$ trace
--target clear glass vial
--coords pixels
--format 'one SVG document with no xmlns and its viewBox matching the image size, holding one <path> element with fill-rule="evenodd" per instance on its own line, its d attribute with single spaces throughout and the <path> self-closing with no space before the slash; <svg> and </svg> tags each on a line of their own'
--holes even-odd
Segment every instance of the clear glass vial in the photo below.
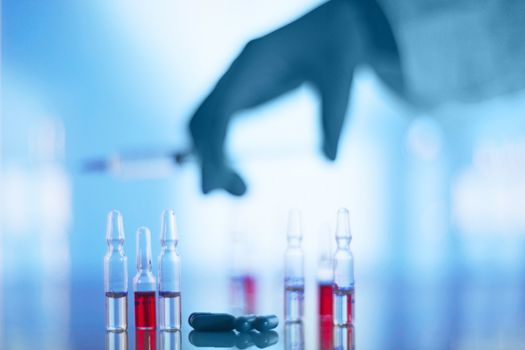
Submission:
<svg viewBox="0 0 525 350">
<path fill-rule="evenodd" d="M 128 262 L 123 247 L 125 238 L 122 215 L 116 210 L 112 210 L 107 216 L 106 239 L 108 247 L 107 251 L 104 257 L 104 278 L 105 300 L 105 318 L 106 330 L 111 331 L 123 331 L 127 329 L 127 321 L 128 316 L 127 312 L 128 286 Z"/>
<path fill-rule="evenodd" d="M 181 277 L 181 260 L 176 250 L 178 241 L 175 214 L 173 210 L 169 209 L 164 211 L 161 218 L 161 233 L 160 237 L 161 247 L 161 252 L 158 259 L 158 279 L 159 301 L 158 309 L 159 317 L 159 326 L 161 330 L 177 330 L 181 328 L 181 295 L 180 291 Z"/>
<path fill-rule="evenodd" d="M 137 329 L 146 330 L 156 329 L 156 280 L 152 270 L 151 235 L 150 230 L 146 227 L 141 227 L 137 229 L 136 236 L 137 252 L 136 256 L 137 264 L 137 271 L 133 281 L 134 293 L 135 325 Z"/>
<path fill-rule="evenodd" d="M 287 248 L 285 254 L 285 317 L 285 322 L 297 322 L 302 320 L 304 311 L 304 255 L 302 247 L 302 233 L 300 212 L 297 210 L 293 210 L 289 213 L 287 237 Z"/>
<path fill-rule="evenodd" d="M 352 324 L 354 320 L 354 264 L 353 255 L 350 249 L 351 234 L 349 220 L 349 212 L 345 207 L 338 210 L 336 234 L 337 249 L 334 256 L 334 310 L 333 315 L 334 321 L 334 325 L 339 326 L 347 326 Z"/>
</svg>

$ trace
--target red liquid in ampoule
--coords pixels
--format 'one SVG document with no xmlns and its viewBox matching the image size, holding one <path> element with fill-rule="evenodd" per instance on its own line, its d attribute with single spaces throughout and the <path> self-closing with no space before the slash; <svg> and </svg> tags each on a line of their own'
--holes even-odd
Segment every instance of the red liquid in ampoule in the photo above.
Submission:
<svg viewBox="0 0 525 350">
<path fill-rule="evenodd" d="M 332 332 L 333 328 L 333 285 L 330 283 L 321 283 L 318 290 L 319 304 L 319 337 L 320 341 L 319 345 L 321 350 L 332 350 L 333 346 L 333 336 Z"/>
<path fill-rule="evenodd" d="M 333 288 L 332 284 L 319 284 L 319 288 L 318 292 L 319 298 L 319 318 L 322 319 L 328 318 L 332 319 L 333 315 Z"/>
<path fill-rule="evenodd" d="M 151 292 L 135 292 L 134 296 L 135 298 L 135 326 L 140 329 L 152 329 L 156 328 L 156 316 L 155 291 Z"/>
</svg>

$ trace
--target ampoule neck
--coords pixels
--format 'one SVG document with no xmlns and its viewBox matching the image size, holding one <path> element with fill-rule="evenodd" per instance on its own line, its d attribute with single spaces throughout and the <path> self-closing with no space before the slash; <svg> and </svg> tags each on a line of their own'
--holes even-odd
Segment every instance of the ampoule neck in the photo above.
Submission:
<svg viewBox="0 0 525 350">
<path fill-rule="evenodd" d="M 349 237 L 341 237 L 336 239 L 337 245 L 337 249 L 340 250 L 350 250 L 350 246 L 351 238 Z"/>
<path fill-rule="evenodd" d="M 161 250 L 166 251 L 176 251 L 176 249 L 178 242 L 173 240 L 168 240 L 170 241 L 161 241 Z"/>
<path fill-rule="evenodd" d="M 108 250 L 112 252 L 123 252 L 124 242 L 123 240 L 118 240 L 120 241 L 107 241 L 108 246 Z"/>
<path fill-rule="evenodd" d="M 337 220 L 336 233 L 335 235 L 338 249 L 348 248 L 352 238 L 350 227 L 349 212 L 347 208 L 342 208 L 338 210 L 337 216 Z"/>
<path fill-rule="evenodd" d="M 301 247 L 302 241 L 303 240 L 299 237 L 288 237 L 287 242 L 287 246 L 290 248 L 296 248 Z"/>
</svg>

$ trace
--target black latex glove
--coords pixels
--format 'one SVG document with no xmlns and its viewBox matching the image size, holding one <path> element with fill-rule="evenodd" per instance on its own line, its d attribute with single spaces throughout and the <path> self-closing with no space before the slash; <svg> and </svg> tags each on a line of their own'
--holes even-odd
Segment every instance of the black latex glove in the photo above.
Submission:
<svg viewBox="0 0 525 350">
<path fill-rule="evenodd" d="M 329 160 L 335 160 L 341 131 L 347 108 L 354 70 L 357 64 L 368 59 L 369 53 L 384 52 L 397 58 L 397 49 L 388 22 L 375 2 L 371 0 L 331 0 L 289 24 L 260 38 L 250 41 L 245 47 L 194 114 L 189 126 L 194 145 L 194 149 L 202 165 L 202 191 L 206 193 L 221 188 L 236 196 L 246 193 L 246 185 L 240 176 L 229 166 L 224 150 L 224 142 L 231 117 L 238 111 L 254 107 L 279 96 L 305 83 L 310 83 L 318 93 L 321 100 L 322 152 Z"/>
</svg>

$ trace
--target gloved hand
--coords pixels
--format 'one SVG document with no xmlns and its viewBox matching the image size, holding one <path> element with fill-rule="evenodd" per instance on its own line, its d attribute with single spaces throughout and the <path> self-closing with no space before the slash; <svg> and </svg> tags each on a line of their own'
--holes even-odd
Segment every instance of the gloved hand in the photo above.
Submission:
<svg viewBox="0 0 525 350">
<path fill-rule="evenodd" d="M 260 38 L 250 41 L 235 60 L 194 114 L 189 126 L 195 152 L 201 161 L 202 181 L 202 190 L 205 194 L 219 187 L 234 195 L 240 196 L 246 192 L 246 185 L 238 173 L 229 166 L 224 150 L 224 143 L 230 119 L 236 112 L 257 106 L 281 95 L 305 83 L 311 83 L 321 98 L 322 152 L 329 160 L 336 160 L 339 139 L 347 108 L 353 73 L 357 64 L 367 59 L 367 52 L 373 52 L 378 48 L 397 58 L 397 49 L 388 22 L 378 5 L 373 0 L 331 0 L 289 24 Z M 373 31 L 379 31 L 380 40 L 370 40 L 378 34 Z"/>
</svg>

